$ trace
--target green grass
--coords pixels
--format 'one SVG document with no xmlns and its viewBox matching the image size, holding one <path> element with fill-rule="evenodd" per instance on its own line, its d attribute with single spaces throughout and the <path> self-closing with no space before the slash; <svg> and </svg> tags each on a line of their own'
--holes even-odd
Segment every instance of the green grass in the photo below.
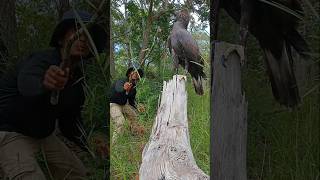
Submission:
<svg viewBox="0 0 320 180">
<path fill-rule="evenodd" d="M 209 87 L 206 88 L 203 97 L 196 94 L 192 85 L 189 80 L 187 87 L 188 97 L 188 116 L 190 135 L 190 140 L 192 149 L 196 162 L 200 169 L 202 169 L 208 176 L 210 171 L 210 153 L 209 149 L 210 145 L 210 100 L 209 102 L 210 96 L 210 92 Z"/>
<path fill-rule="evenodd" d="M 106 72 L 102 72 L 102 69 L 95 63 L 87 65 L 85 72 L 85 80 L 86 84 L 84 88 L 85 90 L 86 100 L 84 105 L 82 114 L 87 138 L 89 145 L 88 145 L 91 152 L 82 157 L 82 161 L 89 170 L 91 174 L 89 178 L 90 180 L 103 179 L 106 175 L 106 171 L 108 164 L 108 150 L 109 128 L 107 120 L 109 112 L 108 95 L 108 90 L 110 85 L 108 81 L 104 77 L 102 74 L 103 73 L 109 74 Z"/>
<path fill-rule="evenodd" d="M 267 75 L 264 70 L 264 64 L 263 59 L 259 54 L 258 46 L 254 42 L 249 45 L 248 53 L 250 52 L 247 66 L 242 75 L 245 92 L 248 103 L 248 134 L 247 157 L 247 164 L 248 180 L 258 180 L 316 180 L 320 178 L 319 167 L 319 153 L 319 126 L 320 113 L 319 98 L 319 89 L 310 93 L 307 97 L 303 98 L 302 104 L 297 109 L 289 110 L 279 105 L 274 99 L 271 91 L 271 87 Z M 305 86 L 301 88 L 301 95 L 320 82 L 312 78 L 308 81 L 304 80 Z"/>
</svg>

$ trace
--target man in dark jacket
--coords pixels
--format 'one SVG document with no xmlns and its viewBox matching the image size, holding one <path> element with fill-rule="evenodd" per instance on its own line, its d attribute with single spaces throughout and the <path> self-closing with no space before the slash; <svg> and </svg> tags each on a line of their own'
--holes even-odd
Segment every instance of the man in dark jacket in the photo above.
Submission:
<svg viewBox="0 0 320 180">
<path fill-rule="evenodd" d="M 35 180 L 42 180 L 46 179 L 36 160 L 35 154 L 41 149 L 48 164 L 49 169 L 54 179 L 86 179 L 87 170 L 82 163 L 58 137 L 53 133 L 57 123 L 60 130 L 65 137 L 85 148 L 86 142 L 81 130 L 82 124 L 81 111 L 85 98 L 83 88 L 83 74 L 81 70 L 81 61 L 91 56 L 87 35 L 82 34 L 74 41 L 70 49 L 70 56 L 69 60 L 73 62 L 71 67 L 64 70 L 59 67 L 63 60 L 61 56 L 69 40 L 73 38 L 77 29 L 76 16 L 73 11 L 69 11 L 64 14 L 62 21 L 55 28 L 50 44 L 54 49 L 32 54 L 20 62 L 13 68 L 3 75 L 0 82 L 0 167 L 3 171 L 6 178 L 12 179 Z M 88 29 L 99 52 L 103 51 L 106 40 L 106 34 L 102 27 L 95 25 Z M 54 105 L 50 102 L 51 95 L 53 91 L 60 91 L 58 104 Z M 82 11 L 78 12 L 83 22 L 90 22 L 91 15 Z"/>
<path fill-rule="evenodd" d="M 136 86 L 141 77 L 143 77 L 143 69 L 136 69 L 132 67 L 127 70 L 126 75 L 127 78 L 118 80 L 113 84 L 111 92 L 110 103 L 110 116 L 114 123 L 114 130 L 112 138 L 112 144 L 116 141 L 117 136 L 122 133 L 125 120 L 125 116 L 129 121 L 131 130 L 135 133 L 141 129 L 138 124 L 137 121 L 138 116 L 136 111 L 137 107 L 135 99 L 137 91 L 136 90 Z"/>
</svg>

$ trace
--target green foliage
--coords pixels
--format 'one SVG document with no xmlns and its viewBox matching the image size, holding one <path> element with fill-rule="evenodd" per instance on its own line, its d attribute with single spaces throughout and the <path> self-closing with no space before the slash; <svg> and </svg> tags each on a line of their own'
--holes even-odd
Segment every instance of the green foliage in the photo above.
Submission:
<svg viewBox="0 0 320 180">
<path fill-rule="evenodd" d="M 188 97 L 188 115 L 190 134 L 190 140 L 193 154 L 195 158 L 196 162 L 200 169 L 204 171 L 208 176 L 210 173 L 210 100 L 209 102 L 210 96 L 210 87 L 208 86 L 205 88 L 204 95 L 200 96 L 196 94 L 192 85 L 189 80 L 187 87 Z"/>
<path fill-rule="evenodd" d="M 123 3 L 122 1 L 112 1 L 112 9 L 111 14 L 113 19 L 112 23 L 113 43 L 117 50 L 114 52 L 116 61 L 127 61 L 130 59 L 137 62 L 142 46 L 143 38 L 143 34 L 146 29 L 148 18 L 149 2 L 140 4 L 141 1 L 132 1 L 128 0 Z M 174 13 L 180 9 L 185 8 L 178 2 L 172 2 L 165 6 L 164 1 L 154 1 L 151 23 L 150 33 L 147 38 L 149 39 L 147 54 L 149 53 L 147 59 L 147 63 L 157 65 L 161 60 L 161 56 L 166 48 L 167 39 L 170 33 L 173 23 L 174 17 Z M 195 4 L 195 8 L 193 12 L 198 16 L 201 21 L 200 26 L 202 29 L 208 25 L 208 7 L 204 2 L 198 1 L 193 4 Z"/>
</svg>

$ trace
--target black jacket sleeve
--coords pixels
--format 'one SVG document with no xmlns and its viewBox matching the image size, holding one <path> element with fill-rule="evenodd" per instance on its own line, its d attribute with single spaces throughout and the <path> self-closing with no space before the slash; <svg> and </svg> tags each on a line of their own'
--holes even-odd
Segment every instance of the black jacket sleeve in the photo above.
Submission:
<svg viewBox="0 0 320 180">
<path fill-rule="evenodd" d="M 19 92 L 24 96 L 35 96 L 45 94 L 43 93 L 49 92 L 44 88 L 43 84 L 43 81 L 46 70 L 49 68 L 50 64 L 49 62 L 44 55 L 40 54 L 36 54 L 38 55 L 32 55 L 19 64 L 18 69 L 17 80 L 17 84 Z"/>
<path fill-rule="evenodd" d="M 125 90 L 124 89 L 124 85 L 126 81 L 121 79 L 119 81 L 118 79 L 115 83 L 115 86 L 114 87 L 116 92 L 124 92 Z"/>
</svg>

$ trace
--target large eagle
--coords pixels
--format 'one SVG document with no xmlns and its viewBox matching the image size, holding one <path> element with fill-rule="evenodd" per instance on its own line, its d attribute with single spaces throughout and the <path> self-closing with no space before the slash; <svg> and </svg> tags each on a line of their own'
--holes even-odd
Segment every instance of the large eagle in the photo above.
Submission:
<svg viewBox="0 0 320 180">
<path fill-rule="evenodd" d="M 306 42 L 297 30 L 299 17 L 302 17 L 303 13 L 300 3 L 296 0 L 275 0 L 271 1 L 267 0 L 221 0 L 220 5 L 240 26 L 240 43 L 245 46 L 247 38 L 248 31 L 254 35 L 258 41 L 263 51 L 266 60 L 267 70 L 271 83 L 273 94 L 275 98 L 279 103 L 288 107 L 294 107 L 300 103 L 300 97 L 294 72 L 293 67 L 292 49 L 296 50 L 300 56 L 307 58 L 310 51 Z"/>
<path fill-rule="evenodd" d="M 203 90 L 202 81 L 204 77 L 205 79 L 205 74 L 203 68 L 204 63 L 202 58 L 200 54 L 199 48 L 196 42 L 193 38 L 190 32 L 186 31 L 188 26 L 190 18 L 189 14 L 187 10 L 182 10 L 176 14 L 176 20 L 173 26 L 172 30 L 168 39 L 168 46 L 169 50 L 173 57 L 174 65 L 177 71 L 179 64 L 184 68 L 191 74 L 194 87 L 197 94 L 203 95 Z"/>
</svg>

